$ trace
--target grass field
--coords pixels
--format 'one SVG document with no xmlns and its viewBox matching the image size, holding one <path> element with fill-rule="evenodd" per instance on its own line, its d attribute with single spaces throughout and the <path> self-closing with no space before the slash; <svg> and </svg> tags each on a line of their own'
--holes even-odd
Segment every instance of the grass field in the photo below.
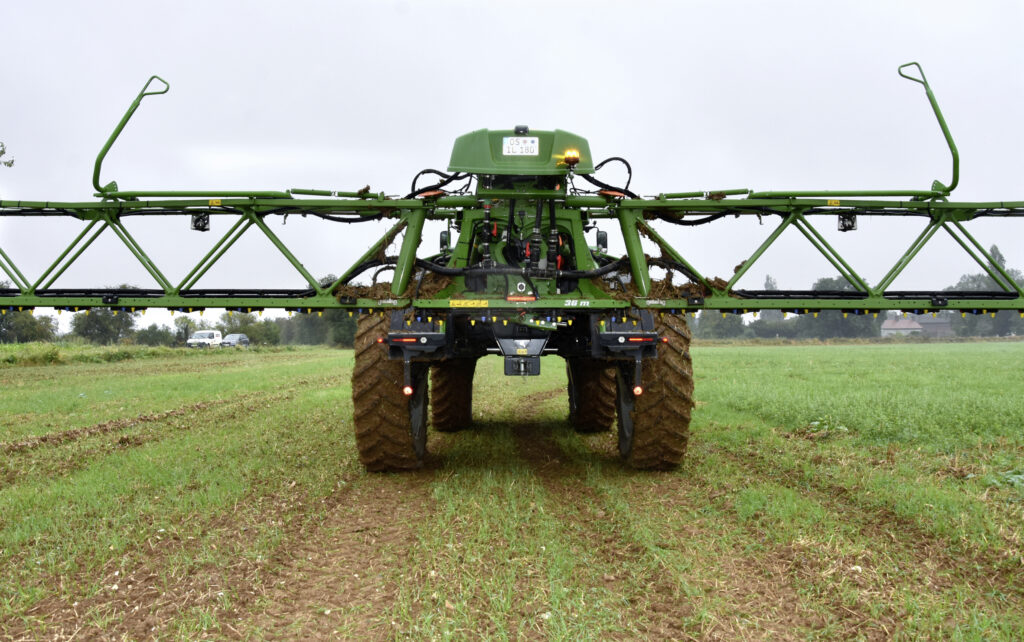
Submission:
<svg viewBox="0 0 1024 642">
<path fill-rule="evenodd" d="M 672 473 L 638 473 L 619 465 L 613 434 L 578 436 L 567 427 L 564 366 L 558 358 L 545 358 L 541 378 L 504 378 L 497 358 L 482 360 L 475 383 L 474 430 L 430 435 L 428 465 L 412 475 L 367 475 L 357 463 L 351 425 L 350 350 L 159 352 L 122 356 L 32 357 L 5 347 L 0 360 L 0 639 L 127 637 L 168 639 L 293 637 L 408 638 L 700 639 L 775 638 L 1024 639 L 1024 342 L 910 345 L 694 347 L 697 404 L 686 465 Z"/>
</svg>

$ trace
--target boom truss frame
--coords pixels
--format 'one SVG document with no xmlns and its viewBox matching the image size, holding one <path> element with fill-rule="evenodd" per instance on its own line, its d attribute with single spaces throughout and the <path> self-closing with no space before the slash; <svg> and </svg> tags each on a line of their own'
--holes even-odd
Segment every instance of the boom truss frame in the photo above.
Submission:
<svg viewBox="0 0 1024 642">
<path fill-rule="evenodd" d="M 628 253 L 617 262 L 630 265 L 630 296 L 586 299 L 590 309 L 636 307 L 676 311 L 716 310 L 737 313 L 771 309 L 802 313 L 833 309 L 862 315 L 891 309 L 926 313 L 949 309 L 979 314 L 1013 309 L 1024 315 L 1024 287 L 968 232 L 967 223 L 983 219 L 1024 217 L 1024 202 L 950 202 L 947 198 L 958 183 L 959 153 L 920 65 L 913 62 L 899 66 L 898 75 L 922 85 L 952 155 L 952 179 L 949 186 L 935 180 L 930 190 L 755 192 L 746 189 L 662 194 L 652 198 L 636 198 L 610 189 L 586 195 L 571 189 L 572 167 L 567 170 L 567 182 L 553 190 L 478 188 L 475 195 L 450 195 L 440 191 L 424 193 L 417 198 L 394 199 L 365 190 L 344 192 L 300 189 L 274 191 L 120 191 L 115 181 L 101 187 L 102 160 L 144 98 L 169 92 L 170 85 L 157 75 L 149 79 L 115 128 L 96 159 L 93 176 L 97 202 L 0 201 L 0 217 L 71 218 L 83 222 L 81 231 L 40 274 L 28 277 L 4 249 L 5 240 L 0 237 L 0 269 L 15 286 L 0 289 L 0 312 L 48 307 L 74 311 L 103 307 L 132 311 L 155 307 L 189 312 L 211 307 L 247 311 L 275 308 L 308 312 L 327 309 L 432 308 L 462 307 L 548 309 L 569 307 L 580 301 L 571 295 L 540 296 L 534 301 L 512 301 L 448 289 L 431 298 L 408 297 L 413 273 L 435 264 L 416 258 L 426 220 L 458 221 L 503 199 L 553 203 L 561 212 L 578 211 L 585 220 L 616 219 Z M 319 283 L 267 223 L 292 214 L 309 215 L 346 224 L 392 218 L 396 223 L 332 283 Z M 727 281 L 707 277 L 653 227 L 654 220 L 685 226 L 707 223 L 725 216 L 777 217 L 779 222 Z M 811 220 L 834 218 L 852 228 L 858 216 L 923 218 L 925 227 L 877 284 L 870 284 L 825 238 Z M 834 291 L 797 290 L 779 291 L 736 289 L 737 283 L 790 227 L 797 230 L 853 288 Z M 126 228 L 127 219 L 153 216 L 190 217 L 199 230 L 212 217 L 234 217 L 229 229 L 181 279 L 170 279 Z M 305 287 L 294 289 L 198 288 L 199 282 L 245 234 L 263 234 L 304 281 Z M 999 288 L 991 291 L 896 291 L 890 287 L 940 230 L 948 234 Z M 155 281 L 157 288 L 59 288 L 56 281 L 109 229 Z M 350 298 L 335 294 L 366 269 L 383 265 L 394 266 L 389 298 Z M 678 288 L 669 290 L 678 298 L 653 297 L 650 264 L 685 275 L 691 283 L 683 297 Z M 662 257 L 648 261 L 640 238 L 645 235 L 661 249 Z M 386 257 L 386 250 L 403 234 L 398 257 Z"/>
</svg>

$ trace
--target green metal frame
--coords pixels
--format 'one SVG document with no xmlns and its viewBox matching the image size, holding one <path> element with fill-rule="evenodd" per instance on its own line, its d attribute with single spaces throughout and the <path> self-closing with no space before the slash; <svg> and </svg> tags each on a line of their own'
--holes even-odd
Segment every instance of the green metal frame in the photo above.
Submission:
<svg viewBox="0 0 1024 642">
<path fill-rule="evenodd" d="M 100 201 L 71 203 L 0 201 L 0 217 L 72 217 L 84 223 L 81 231 L 34 280 L 17 267 L 0 240 L 0 268 L 15 286 L 0 292 L 0 311 L 52 307 L 71 310 L 106 307 L 137 310 L 152 307 L 189 311 L 210 307 L 249 310 L 280 308 L 308 311 L 335 308 L 356 309 L 411 306 L 422 308 L 465 307 L 476 296 L 478 307 L 546 310 L 572 307 L 582 296 L 590 309 L 634 306 L 673 310 L 719 310 L 739 313 L 764 309 L 804 312 L 832 309 L 863 313 L 890 309 L 924 311 L 949 309 L 975 312 L 1024 311 L 1024 290 L 966 229 L 966 224 L 977 219 L 1024 216 L 1024 201 L 955 203 L 946 199 L 958 183 L 959 155 L 920 64 L 900 65 L 898 74 L 923 86 L 954 160 L 949 187 L 935 180 L 930 190 L 753 192 L 746 189 L 662 194 L 654 198 L 625 198 L 620 194 L 574 195 L 561 183 L 557 189 L 479 189 L 475 195 L 445 195 L 396 200 L 366 191 L 293 190 L 279 191 L 120 191 L 114 181 L 100 187 L 102 161 L 144 97 L 168 92 L 170 86 L 156 75 L 149 79 L 101 150 L 95 164 L 93 180 Z M 507 301 L 501 297 L 446 290 L 447 296 L 410 300 L 402 298 L 416 270 L 416 255 L 426 220 L 470 220 L 481 215 L 484 207 L 509 198 L 556 202 L 560 226 L 573 226 L 571 221 L 616 219 L 624 238 L 634 291 L 629 299 L 610 296 L 583 280 L 580 294 L 544 294 L 535 301 Z M 398 221 L 332 284 L 320 285 L 267 223 L 270 218 L 303 213 L 356 221 L 386 218 Z M 708 278 L 652 226 L 654 220 L 686 224 L 700 218 L 719 215 L 757 217 L 778 216 L 780 221 L 726 282 Z M 811 220 L 849 216 L 917 216 L 926 221 L 923 230 L 880 281 L 872 285 L 825 239 Z M 812 292 L 775 293 L 735 290 L 737 283 L 789 227 L 797 230 L 852 286 L 850 293 L 823 298 Z M 186 216 L 235 217 L 232 226 L 182 278 L 176 282 L 165 275 L 123 224 L 130 216 Z M 286 291 L 230 290 L 213 291 L 196 289 L 204 275 L 246 234 L 262 233 L 294 269 L 307 287 Z M 1000 287 L 997 293 L 895 292 L 889 288 L 941 228 Z M 54 289 L 59 278 L 108 228 L 154 279 L 157 289 L 110 291 L 97 289 L 83 292 Z M 389 299 L 341 299 L 333 294 L 363 264 L 382 253 L 403 233 Z M 640 236 L 647 236 L 698 285 L 702 295 L 675 299 L 652 299 L 652 281 Z M 573 237 L 582 239 L 582 228 L 572 228 Z M 163 84 L 163 90 L 149 90 L 155 80 Z M 919 77 L 904 72 L 913 66 Z"/>
</svg>

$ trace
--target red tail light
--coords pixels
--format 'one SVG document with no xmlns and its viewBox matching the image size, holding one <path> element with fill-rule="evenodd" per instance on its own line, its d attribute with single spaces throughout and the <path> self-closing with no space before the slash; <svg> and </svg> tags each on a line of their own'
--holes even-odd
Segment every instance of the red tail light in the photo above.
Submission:
<svg viewBox="0 0 1024 642">
<path fill-rule="evenodd" d="M 638 397 L 642 395 L 643 391 L 642 387 L 638 385 L 633 388 L 633 394 Z"/>
<path fill-rule="evenodd" d="M 402 391 L 405 396 L 412 396 L 414 391 L 413 387 L 411 386 L 405 385 L 407 386 L 403 386 Z"/>
</svg>

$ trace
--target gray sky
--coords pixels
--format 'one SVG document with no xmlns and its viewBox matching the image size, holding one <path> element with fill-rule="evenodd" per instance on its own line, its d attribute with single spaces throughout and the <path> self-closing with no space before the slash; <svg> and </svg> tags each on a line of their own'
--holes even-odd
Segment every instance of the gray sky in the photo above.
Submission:
<svg viewBox="0 0 1024 642">
<path fill-rule="evenodd" d="M 171 93 L 147 99 L 107 159 L 102 179 L 129 189 L 285 189 L 295 187 L 354 190 L 366 184 L 390 194 L 404 194 L 414 173 L 425 167 L 446 168 L 453 139 L 469 130 L 527 124 L 536 129 L 563 128 L 588 137 L 594 157 L 625 156 L 634 166 L 633 189 L 643 194 L 710 189 L 923 189 L 950 178 L 949 155 L 921 88 L 895 75 L 898 64 L 914 60 L 922 63 L 961 151 L 961 179 L 954 200 L 1024 200 L 1024 127 L 1018 114 L 1024 99 L 1024 2 L 959 2 L 360 2 L 97 2 L 8 2 L 1 4 L 2 42 L 0 133 L 17 165 L 0 171 L 0 197 L 6 199 L 89 200 L 94 156 L 147 77 L 156 73 L 171 82 Z M 342 272 L 382 230 L 377 224 L 320 226 L 292 217 L 279 232 L 315 275 Z M 674 243 L 706 274 L 728 276 L 769 231 L 745 219 L 668 232 Z M 839 236 L 831 220 L 820 225 L 864 277 L 877 282 L 920 230 L 921 222 L 862 219 L 859 232 Z M 302 283 L 264 239 L 251 235 L 198 285 L 299 287 Z M 129 226 L 163 271 L 178 280 L 226 229 L 224 222 L 207 234 L 189 232 L 183 219 Z M 0 244 L 31 277 L 38 275 L 80 228 L 75 224 L 2 222 Z M 804 288 L 833 270 L 793 230 L 739 284 L 759 288 L 768 272 L 785 288 Z M 152 284 L 113 237 L 91 249 L 57 286 Z M 974 268 L 949 239 L 937 239 L 894 287 L 945 287 Z M 1024 267 L 1024 226 L 1012 221 L 969 226 L 984 244 L 999 243 L 1011 266 Z M 424 251 L 437 248 L 434 230 L 425 235 Z M 168 320 L 152 310 L 141 322 Z"/>
</svg>

